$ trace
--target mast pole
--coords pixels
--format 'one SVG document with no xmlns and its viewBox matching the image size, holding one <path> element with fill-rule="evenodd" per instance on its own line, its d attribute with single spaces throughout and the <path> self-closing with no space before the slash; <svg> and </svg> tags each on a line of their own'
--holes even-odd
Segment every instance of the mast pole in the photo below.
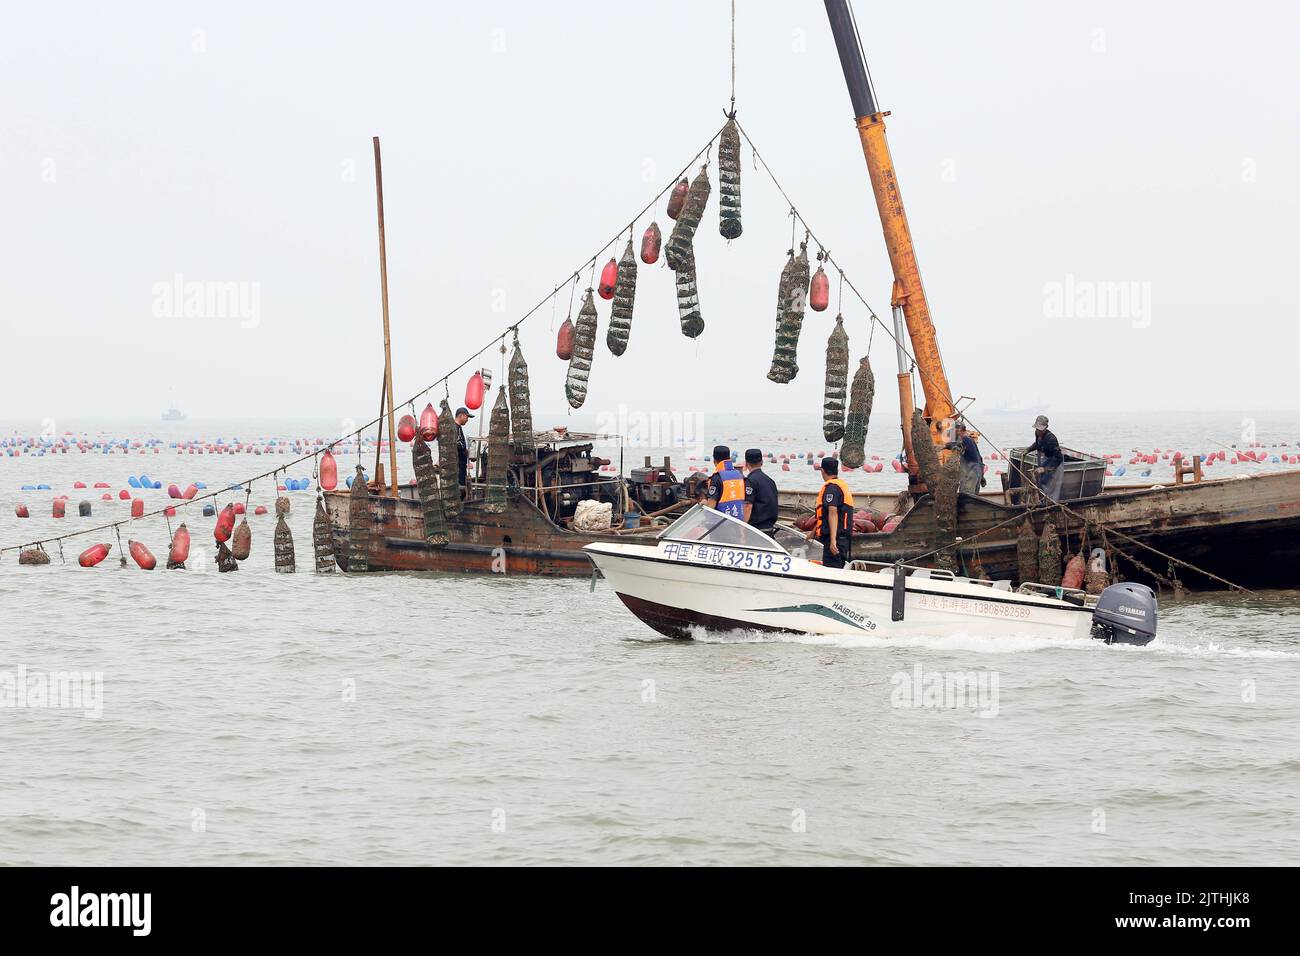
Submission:
<svg viewBox="0 0 1300 956">
<path fill-rule="evenodd" d="M 897 177 L 885 135 L 884 113 L 878 108 L 848 0 L 824 0 L 852 105 L 895 280 L 894 303 L 902 309 L 925 399 L 924 417 L 928 420 L 932 439 L 946 457 L 945 444 L 952 440 L 952 421 L 956 414 L 921 278 Z M 910 433 L 910 420 L 901 423 L 905 435 Z"/>
<path fill-rule="evenodd" d="M 387 416 L 390 451 L 390 485 L 392 498 L 398 497 L 398 488 L 394 417 L 389 310 L 384 216 L 380 143 L 378 136 L 373 136 L 373 143 L 375 167 L 380 268 L 385 364 L 385 384 L 387 399 Z M 381 419 L 384 404 L 381 398 Z M 380 439 L 382 444 L 382 427 Z"/>
</svg>

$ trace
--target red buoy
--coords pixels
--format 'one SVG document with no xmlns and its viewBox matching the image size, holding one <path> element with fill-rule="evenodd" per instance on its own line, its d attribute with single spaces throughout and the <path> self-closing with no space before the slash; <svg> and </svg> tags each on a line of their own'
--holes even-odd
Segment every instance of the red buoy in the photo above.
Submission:
<svg viewBox="0 0 1300 956">
<path fill-rule="evenodd" d="M 575 330 L 571 319 L 567 318 L 559 329 L 557 337 L 556 355 L 562 360 L 567 361 L 571 359 L 574 346 Z"/>
<path fill-rule="evenodd" d="M 667 206 L 667 214 L 670 219 L 676 220 L 678 217 L 682 208 L 689 190 L 689 183 L 686 177 L 683 177 L 672 190 Z"/>
<path fill-rule="evenodd" d="M 478 410 L 483 404 L 485 385 L 481 372 L 476 371 L 470 378 L 467 384 L 465 396 L 465 405 L 470 411 Z"/>
<path fill-rule="evenodd" d="M 397 425 L 396 435 L 400 441 L 410 443 L 416 435 L 417 423 L 413 415 L 408 414 L 402 416 Z"/>
<path fill-rule="evenodd" d="M 105 493 L 101 495 L 101 500 L 111 501 L 113 496 L 109 493 Z"/>
<path fill-rule="evenodd" d="M 118 496 L 120 500 L 129 500 L 131 496 L 130 497 L 130 492 L 126 489 L 121 489 Z"/>
<path fill-rule="evenodd" d="M 183 564 L 188 558 L 190 547 L 190 536 L 186 524 L 182 523 L 177 529 L 173 537 L 169 552 L 169 562 L 176 564 Z"/>
<path fill-rule="evenodd" d="M 81 481 L 77 481 L 73 483 L 73 489 L 82 489 L 86 488 L 85 483 Z"/>
<path fill-rule="evenodd" d="M 1062 577 L 1062 588 L 1077 589 L 1083 586 L 1086 567 L 1084 558 L 1082 554 L 1075 554 L 1068 562 Z"/>
<path fill-rule="evenodd" d="M 164 509 L 164 513 L 166 517 L 174 517 L 176 514 L 176 508 L 173 506 L 168 506 Z"/>
<path fill-rule="evenodd" d="M 233 505 L 227 505 L 218 515 L 214 531 L 215 540 L 219 543 L 223 543 L 229 540 L 233 531 L 235 520 L 235 514 Z"/>
<path fill-rule="evenodd" d="M 321 488 L 327 491 L 332 491 L 337 487 L 338 481 L 337 464 L 331 452 L 327 449 L 322 455 L 319 467 L 318 481 Z"/>
<path fill-rule="evenodd" d="M 603 268 L 598 288 L 598 294 L 604 299 L 609 300 L 613 298 L 618 276 L 618 263 L 612 256 Z"/>
<path fill-rule="evenodd" d="M 16 518 L 29 518 L 29 512 L 27 506 L 23 504 L 18 504 L 15 509 Z"/>
<path fill-rule="evenodd" d="M 167 491 L 169 498 L 177 499 L 181 497 L 181 492 L 177 485 L 171 483 L 168 487 Z"/>
<path fill-rule="evenodd" d="M 829 301 L 829 280 L 823 268 L 820 264 L 811 280 L 809 299 L 810 307 L 815 311 L 821 312 L 827 309 Z"/>
<path fill-rule="evenodd" d="M 264 506 L 256 506 L 254 512 L 255 515 L 263 515 L 267 514 L 267 508 Z"/>
<path fill-rule="evenodd" d="M 428 403 L 420 416 L 418 428 L 419 435 L 426 443 L 434 441 L 438 436 L 438 415 L 432 403 Z"/>
<path fill-rule="evenodd" d="M 141 518 L 144 513 L 144 501 L 138 498 L 131 501 L 131 518 Z"/>
<path fill-rule="evenodd" d="M 53 501 L 52 514 L 53 518 L 61 518 L 65 517 L 65 500 L 58 498 Z"/>
<path fill-rule="evenodd" d="M 81 553 L 78 558 L 78 562 L 81 567 L 93 567 L 100 563 L 108 554 L 111 549 L 111 545 L 102 543 L 91 546 Z"/>
<path fill-rule="evenodd" d="M 129 540 L 128 545 L 130 555 L 140 568 L 147 570 L 152 570 L 156 568 L 157 560 L 143 543 L 133 540 Z"/>
<path fill-rule="evenodd" d="M 244 503 L 240 502 L 235 502 L 233 506 L 236 515 L 244 515 L 246 512 L 246 507 Z"/>
<path fill-rule="evenodd" d="M 191 500 L 197 495 L 198 489 L 195 484 L 190 484 L 182 494 L 182 498 L 186 500 Z"/>
<path fill-rule="evenodd" d="M 652 222 L 643 235 L 640 254 L 641 260 L 647 264 L 654 264 L 659 259 L 662 241 L 661 232 L 656 222 Z"/>
</svg>

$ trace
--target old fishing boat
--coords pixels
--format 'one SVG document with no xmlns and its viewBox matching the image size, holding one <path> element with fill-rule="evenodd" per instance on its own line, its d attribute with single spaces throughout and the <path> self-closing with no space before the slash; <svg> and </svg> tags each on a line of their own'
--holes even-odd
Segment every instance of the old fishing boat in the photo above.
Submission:
<svg viewBox="0 0 1300 956">
<path fill-rule="evenodd" d="M 788 548 L 778 540 L 720 511 L 696 505 L 653 540 L 642 542 L 596 542 L 585 547 L 586 554 L 631 612 L 659 633 L 676 638 L 692 638 L 696 633 L 740 630 L 888 638 L 912 635 L 945 636 L 974 633 L 991 636 L 1031 635 L 1066 638 L 1095 638 L 1112 643 L 1146 644 L 1156 636 L 1156 599 L 1149 588 L 1135 583 L 1113 584 L 1095 598 L 1081 591 L 1026 584 L 1014 592 L 1009 581 L 982 581 L 929 569 L 856 560 L 846 568 L 829 568 Z"/>
<path fill-rule="evenodd" d="M 617 541 L 633 535 L 656 533 L 687 505 L 686 484 L 676 481 L 670 461 L 634 469 L 629 479 L 599 472 L 611 463 L 593 454 L 594 443 L 610 436 L 552 431 L 534 434 L 535 451 L 510 464 L 504 506 L 494 508 L 488 500 L 486 482 L 471 478 L 458 515 L 446 517 L 447 541 L 434 543 L 427 538 L 417 482 L 399 486 L 397 496 L 378 494 L 366 486 L 361 509 L 353 509 L 353 492 L 340 490 L 325 493 L 338 567 L 349 571 L 349 555 L 356 542 L 363 541 L 365 571 L 413 570 L 548 575 L 589 575 L 591 568 L 581 548 L 595 541 Z M 581 504 L 592 501 L 609 506 L 604 532 L 573 527 Z M 485 464 L 486 454 L 476 457 Z"/>
<path fill-rule="evenodd" d="M 853 539 L 855 559 L 926 566 L 971 579 L 1000 578 L 1055 587 L 1082 577 L 1084 557 L 1102 551 L 1101 568 L 1088 564 L 1088 584 L 1096 593 L 1117 576 L 1180 587 L 1294 585 L 1292 569 L 1300 564 L 1300 471 L 1226 480 L 1205 480 L 1197 461 L 1177 465 L 1174 484 L 1105 488 L 1105 461 L 1067 449 L 1066 480 L 1058 498 L 1048 500 L 1024 476 L 1031 465 L 1017 449 L 1005 487 L 976 494 L 957 493 L 958 462 L 951 448 L 956 422 L 971 419 L 970 406 L 959 408 L 943 362 L 885 132 L 886 111 L 879 110 L 848 0 L 825 0 L 893 273 L 892 326 L 871 315 L 895 341 L 901 436 L 908 483 L 904 495 L 858 495 L 858 508 L 876 518 Z M 324 502 L 335 559 L 344 570 L 429 570 L 555 574 L 588 574 L 584 546 L 622 544 L 638 536 L 653 536 L 694 502 L 695 485 L 673 477 L 669 463 L 608 475 L 592 453 L 595 437 L 533 432 L 526 371 L 516 339 L 508 401 L 504 386 L 492 411 L 493 430 L 463 493 L 456 476 L 454 426 L 445 402 L 440 416 L 429 405 L 428 441 L 438 443 L 438 465 L 416 441 L 414 481 L 398 485 L 395 441 L 389 441 L 389 481 L 376 460 L 375 479 L 325 493 Z M 860 466 L 875 386 L 868 358 L 863 356 L 849 386 L 849 352 L 841 315 L 827 345 L 824 433 L 848 468 Z M 675 278 L 682 334 L 692 339 L 703 333 L 692 244 L 712 188 L 706 172 L 710 140 L 700 172 L 673 185 L 667 213 L 677 222 L 662 249 Z M 828 306 L 827 252 L 821 250 L 812 276 L 806 241 L 791 250 L 779 284 L 776 347 L 768 379 L 782 384 L 793 379 L 805 304 L 819 312 Z M 576 319 L 561 326 L 556 353 L 569 362 L 564 391 L 572 408 L 583 405 L 597 334 L 597 311 L 590 287 Z M 637 274 L 631 227 L 622 259 L 609 258 L 597 287 L 601 298 L 612 300 L 606 345 L 614 356 L 626 350 Z M 720 232 L 728 241 L 740 236 L 740 139 L 733 109 L 718 137 Z M 400 431 L 394 425 L 381 179 L 375 141 L 385 352 L 385 385 L 380 418 L 381 440 L 385 407 L 390 438 L 415 435 L 413 420 Z M 808 517 L 816 497 L 811 493 L 781 492 L 781 516 L 790 523 Z M 662 236 L 653 221 L 641 241 L 641 262 L 658 261 Z M 582 520 L 578 512 L 599 507 L 600 521 Z M 484 370 L 480 371 L 477 396 L 483 399 Z"/>
</svg>

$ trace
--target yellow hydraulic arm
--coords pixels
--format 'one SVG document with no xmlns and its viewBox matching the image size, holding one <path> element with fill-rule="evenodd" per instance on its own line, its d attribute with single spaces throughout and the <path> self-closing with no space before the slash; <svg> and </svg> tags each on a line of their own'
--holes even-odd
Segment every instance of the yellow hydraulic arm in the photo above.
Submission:
<svg viewBox="0 0 1300 956">
<path fill-rule="evenodd" d="M 895 279 L 892 304 L 901 307 L 925 399 L 923 414 L 929 423 L 931 437 L 940 448 L 953 439 L 952 421 L 956 413 L 920 274 L 908 222 L 886 137 L 884 118 L 890 113 L 878 111 L 848 0 L 824 0 L 853 107 L 890 261 Z M 903 421 L 904 435 L 908 433 L 911 423 Z M 910 414 L 910 399 L 904 412 Z M 900 367 L 900 375 L 908 370 Z"/>
</svg>

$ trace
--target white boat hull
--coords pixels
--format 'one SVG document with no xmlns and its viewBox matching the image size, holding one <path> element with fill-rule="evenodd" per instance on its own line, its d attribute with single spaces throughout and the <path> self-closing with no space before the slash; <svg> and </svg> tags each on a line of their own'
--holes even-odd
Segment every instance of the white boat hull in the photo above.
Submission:
<svg viewBox="0 0 1300 956">
<path fill-rule="evenodd" d="M 981 635 L 994 636 L 1032 635 L 1067 638 L 1089 638 L 1092 611 L 1054 598 L 995 590 L 984 585 L 956 581 L 908 577 L 906 584 L 903 620 L 892 620 L 893 574 L 832 568 L 798 558 L 780 559 L 771 568 L 750 568 L 677 559 L 658 546 L 626 544 L 592 544 L 584 550 L 626 606 L 647 625 L 673 638 L 692 638 L 701 631 L 722 632 L 739 630 L 870 637 Z"/>
</svg>

